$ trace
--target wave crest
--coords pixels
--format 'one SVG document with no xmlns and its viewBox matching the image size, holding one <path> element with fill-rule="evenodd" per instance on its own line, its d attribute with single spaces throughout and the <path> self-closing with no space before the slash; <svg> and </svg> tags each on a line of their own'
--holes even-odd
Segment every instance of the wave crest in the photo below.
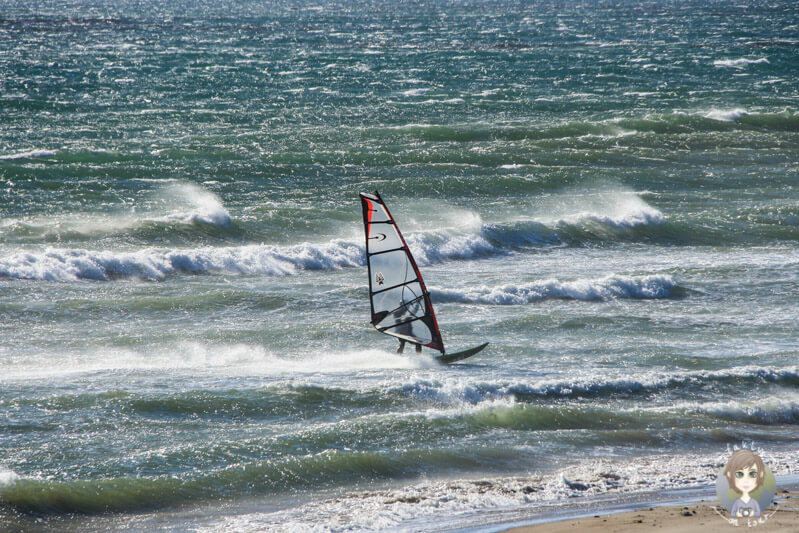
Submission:
<svg viewBox="0 0 799 533">
<path fill-rule="evenodd" d="M 361 266 L 363 262 L 363 247 L 342 240 L 336 240 L 318 245 L 307 243 L 284 247 L 268 245 L 251 245 L 239 247 L 207 248 L 192 250 L 163 250 L 149 249 L 136 252 L 117 252 L 68 249 L 48 249 L 42 253 L 18 253 L 0 261 L 0 276 L 21 279 L 56 281 L 69 281 L 83 279 L 107 281 L 111 279 L 131 277 L 152 280 L 160 280 L 177 273 L 205 274 L 222 272 L 255 275 L 290 275 L 302 270 L 333 270 L 345 267 Z"/>
<path fill-rule="evenodd" d="M 726 68 L 743 68 L 749 65 L 756 64 L 760 64 L 769 63 L 768 59 L 764 57 L 755 59 L 747 58 L 731 59 L 721 60 L 715 60 L 713 64 L 717 67 Z"/>
<path fill-rule="evenodd" d="M 787 398 L 778 398 L 772 397 L 759 400 L 755 403 L 731 400 L 727 402 L 707 403 L 689 403 L 682 406 L 689 412 L 701 414 L 727 420 L 752 424 L 768 425 L 795 424 L 799 423 L 799 399 L 795 395 Z"/>
<path fill-rule="evenodd" d="M 13 153 L 11 154 L 0 155 L 0 160 L 16 160 L 37 158 L 44 157 L 50 157 L 56 155 L 56 151 L 42 149 L 29 150 L 31 151 Z"/>
<path fill-rule="evenodd" d="M 3 488 L 12 487 L 15 485 L 16 481 L 20 479 L 19 475 L 12 471 L 8 470 L 9 471 L 0 471 L 0 491 L 1 493 Z"/>
<path fill-rule="evenodd" d="M 748 115 L 747 110 L 740 108 L 736 108 L 725 110 L 714 109 L 709 111 L 703 115 L 706 118 L 717 121 L 726 122 L 734 122 L 739 120 L 743 117 Z"/>
<path fill-rule="evenodd" d="M 432 289 L 433 298 L 437 301 L 447 302 L 499 305 L 521 305 L 549 299 L 592 300 L 633 299 L 661 299 L 675 296 L 678 285 L 669 275 L 654 275 L 635 277 L 613 275 L 601 279 L 564 282 L 556 280 L 543 280 L 524 285 L 506 285 L 495 287 L 481 287 L 461 289 Z"/>
<path fill-rule="evenodd" d="M 411 234 L 405 238 L 417 262 L 421 265 L 438 263 L 448 260 L 458 260 L 471 259 L 504 253 L 501 249 L 494 246 L 481 235 L 466 233 L 448 233 L 418 234 Z"/>
<path fill-rule="evenodd" d="M 194 184 L 183 184 L 170 187 L 164 193 L 164 198 L 171 203 L 176 204 L 182 208 L 179 212 L 168 215 L 165 220 L 182 222 L 192 224 L 199 223 L 222 227 L 230 227 L 232 220 L 228 212 L 217 195 Z"/>
<path fill-rule="evenodd" d="M 96 280 L 105 281 L 120 278 L 137 278 L 151 280 L 162 280 L 169 276 L 182 273 L 197 274 L 229 273 L 233 274 L 283 276 L 309 270 L 336 270 L 348 267 L 359 267 L 365 264 L 364 246 L 348 240 L 335 239 L 325 243 L 303 243 L 295 245 L 248 245 L 236 247 L 205 247 L 193 249 L 145 249 L 131 252 L 119 251 L 96 251 L 81 249 L 48 248 L 40 252 L 19 252 L 6 258 L 0 258 L 0 277 L 52 281 Z M 471 259 L 488 255 L 504 253 L 478 234 L 445 232 L 409 235 L 408 242 L 419 264 L 424 265 L 453 260 Z"/>
<path fill-rule="evenodd" d="M 630 395 L 644 395 L 669 389 L 684 390 L 689 387 L 728 386 L 732 384 L 754 385 L 760 383 L 769 383 L 787 386 L 799 385 L 799 368 L 795 366 L 778 369 L 764 369 L 752 366 L 743 366 L 720 371 L 682 371 L 670 373 L 652 371 L 631 376 L 586 377 L 564 378 L 555 377 L 531 382 L 465 382 L 457 379 L 439 380 L 421 380 L 399 386 L 387 392 L 446 405 L 475 405 L 500 401 L 529 403 L 548 398 L 573 398 L 577 397 L 606 398 Z M 790 412 L 790 416 L 795 416 L 796 399 L 766 407 L 771 411 Z M 713 406 L 713 413 L 719 411 L 728 412 L 726 406 Z M 695 404 L 694 409 L 709 409 L 705 404 Z M 746 409 L 737 404 L 735 409 Z"/>
</svg>

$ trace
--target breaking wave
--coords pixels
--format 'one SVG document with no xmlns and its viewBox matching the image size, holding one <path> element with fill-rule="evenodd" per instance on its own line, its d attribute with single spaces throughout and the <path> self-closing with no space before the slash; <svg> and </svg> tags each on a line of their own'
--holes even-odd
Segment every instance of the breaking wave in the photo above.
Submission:
<svg viewBox="0 0 799 533">
<path fill-rule="evenodd" d="M 0 277 L 55 281 L 131 278 L 158 280 L 181 273 L 198 274 L 290 275 L 309 270 L 334 270 L 365 265 L 364 248 L 359 239 L 333 239 L 326 242 L 290 245 L 272 244 L 247 244 L 240 246 L 201 246 L 188 249 L 182 240 L 136 250 L 92 250 L 75 247 L 51 247 L 40 250 L 21 251 L 0 259 Z M 511 253 L 519 248 L 549 246 L 578 246 L 620 242 L 667 242 L 675 228 L 663 229 L 666 224 L 664 215 L 631 192 L 606 191 L 596 194 L 576 195 L 576 204 L 558 207 L 543 217 L 499 223 L 483 223 L 477 215 L 465 221 L 461 212 L 455 228 L 424 229 L 406 234 L 406 239 L 418 263 L 424 265 L 456 260 L 469 260 Z M 148 215 L 106 220 L 102 223 L 87 221 L 65 224 L 59 221 L 51 226 L 86 237 L 128 230 L 130 239 L 141 237 L 144 243 L 151 242 L 162 232 L 181 240 L 184 232 L 190 241 L 197 238 L 212 239 L 245 238 L 248 230 L 238 227 L 228 230 L 232 223 L 230 215 L 217 196 L 194 185 L 177 185 L 160 192 L 173 211 L 168 215 L 154 218 Z M 634 281 L 616 277 L 587 285 L 576 282 L 568 284 L 549 281 L 530 286 L 472 290 L 466 293 L 442 292 L 440 296 L 451 301 L 471 301 L 481 303 L 524 303 L 547 298 L 602 299 L 615 298 L 661 298 L 673 295 L 674 283 L 669 279 L 656 278 Z M 2 225 L 2 231 L 28 241 L 47 240 L 48 227 L 14 222 Z M 175 224 L 188 224 L 183 229 Z"/>
<path fill-rule="evenodd" d="M 335 239 L 325 243 L 305 243 L 294 245 L 251 245 L 228 247 L 204 247 L 193 249 L 162 249 L 150 248 L 132 252 L 118 251 L 96 251 L 81 249 L 48 248 L 40 252 L 18 252 L 6 258 L 0 258 L 0 277 L 37 280 L 66 281 L 83 279 L 104 281 L 120 278 L 135 278 L 158 280 L 180 273 L 199 274 L 230 273 L 234 274 L 283 276 L 309 270 L 337 270 L 342 268 L 363 266 L 365 262 L 364 246 L 345 239 Z M 451 260 L 462 260 L 504 253 L 478 234 L 443 231 L 409 235 L 407 241 L 418 263 L 424 265 Z"/>
<path fill-rule="evenodd" d="M 227 227 L 231 225 L 232 219 L 219 198 L 214 194 L 193 184 L 182 184 L 172 186 L 165 190 L 163 194 L 165 199 L 183 208 L 165 217 L 168 220 L 175 220 L 189 224 L 200 223 L 214 226 Z"/>
<path fill-rule="evenodd" d="M 363 245 L 347 239 L 334 239 L 324 243 L 303 243 L 295 245 L 278 245 L 258 244 L 218 247 L 206 246 L 190 249 L 149 248 L 133 251 L 96 250 L 51 247 L 40 251 L 21 251 L 0 259 L 0 277 L 37 280 L 64 281 L 84 279 L 104 281 L 121 278 L 135 278 L 158 280 L 177 274 L 210 274 L 221 273 L 283 276 L 309 270 L 331 270 L 363 266 L 365 262 Z M 537 222 L 503 225 L 484 225 L 478 233 L 439 231 L 409 234 L 407 241 L 418 263 L 424 265 L 454 260 L 468 260 L 505 254 L 520 246 L 562 246 L 564 238 L 576 242 L 575 227 L 567 226 L 560 231 Z M 619 277 L 604 281 L 607 286 L 590 288 L 577 283 L 557 285 L 555 281 L 528 287 L 485 289 L 462 294 L 460 299 L 489 300 L 482 303 L 520 303 L 511 300 L 522 298 L 528 302 L 543 298 L 561 297 L 585 299 L 599 299 L 613 297 L 635 297 L 648 298 L 667 297 L 674 287 L 672 281 L 653 278 L 637 288 L 634 283 Z M 442 297 L 459 300 L 456 293 L 442 293 Z M 635 223 L 625 219 L 620 224 L 624 226 Z"/>
<path fill-rule="evenodd" d="M 677 228 L 667 227 L 666 217 L 657 209 L 650 206 L 636 195 L 627 193 L 604 193 L 585 201 L 588 205 L 577 204 L 566 209 L 562 207 L 554 208 L 557 213 L 503 223 L 485 224 L 482 229 L 482 234 L 489 242 L 503 248 L 510 248 L 530 246 L 564 245 L 579 246 L 618 242 L 669 242 L 672 238 L 671 233 Z"/>
<path fill-rule="evenodd" d="M 622 228 L 631 228 L 650 225 L 657 226 L 664 224 L 665 219 L 662 213 L 656 209 L 646 206 L 637 210 L 618 215 L 605 215 L 589 213 L 582 213 L 564 218 L 561 223 L 568 224 L 576 224 L 586 220 L 597 222 L 611 227 Z"/>
<path fill-rule="evenodd" d="M 745 109 L 737 108 L 733 108 L 735 109 L 723 110 L 714 109 L 703 115 L 706 118 L 713 120 L 725 122 L 732 122 L 740 120 L 743 117 L 749 115 Z"/>
<path fill-rule="evenodd" d="M 0 471 L 0 494 L 4 488 L 12 487 L 20 477 L 15 472 L 8 470 L 4 471 Z"/>
<path fill-rule="evenodd" d="M 467 233 L 447 233 L 415 234 L 408 235 L 406 240 L 417 262 L 422 265 L 437 263 L 449 260 L 462 260 L 501 254 L 505 252 L 488 242 L 482 235 Z"/>
<path fill-rule="evenodd" d="M 3 220 L 0 224 L 0 238 L 27 242 L 77 242 L 112 236 L 124 238 L 126 242 L 137 241 L 149 244 L 159 241 L 178 239 L 191 242 L 215 236 L 226 238 L 238 236 L 242 228 L 233 225 L 233 219 L 217 195 L 194 184 L 174 184 L 157 191 L 148 204 L 136 205 L 130 210 L 127 206 L 115 212 L 73 213 L 62 213 L 57 210 L 52 215 Z"/>
<path fill-rule="evenodd" d="M 725 402 L 713 402 L 707 403 L 687 402 L 678 406 L 688 412 L 710 416 L 714 418 L 739 422 L 762 425 L 773 425 L 788 424 L 793 425 L 799 423 L 799 399 L 794 395 L 790 397 L 778 398 L 772 397 L 749 402 L 732 400 Z"/>
<path fill-rule="evenodd" d="M 73 513 L 93 514 L 111 512 L 125 512 L 155 509 L 237 493 L 268 492 L 278 491 L 289 485 L 300 487 L 312 487 L 334 478 L 343 484 L 352 483 L 366 473 L 388 475 L 400 473 L 404 465 L 402 458 L 388 453 L 350 452 L 328 451 L 296 458 L 289 457 L 243 463 L 200 476 L 176 476 L 138 477 L 130 476 L 102 479 L 55 480 L 22 477 L 0 494 L 0 503 L 12 507 L 19 512 L 46 515 Z M 426 460 L 431 469 L 434 463 Z"/>
<path fill-rule="evenodd" d="M 546 399 L 573 398 L 609 398 L 637 395 L 645 396 L 667 390 L 676 389 L 680 390 L 737 386 L 750 387 L 761 384 L 773 384 L 790 387 L 799 385 L 799 368 L 765 369 L 753 366 L 744 366 L 718 371 L 679 371 L 667 374 L 654 371 L 632 376 L 580 377 L 571 379 L 554 377 L 531 382 L 466 382 L 459 380 L 421 380 L 395 387 L 388 392 L 445 405 L 480 404 L 487 402 L 505 401 L 526 403 Z M 706 409 L 705 404 L 692 404 L 696 408 Z M 785 404 L 775 404 L 775 408 L 784 410 Z M 795 403 L 790 403 L 791 409 L 795 409 Z M 720 406 L 713 406 L 714 411 Z M 728 412 L 722 407 L 721 412 Z"/>
<path fill-rule="evenodd" d="M 506 285 L 495 287 L 472 287 L 464 289 L 432 289 L 432 295 L 435 301 L 480 304 L 507 305 L 521 305 L 549 299 L 590 300 L 635 299 L 660 299 L 681 296 L 686 292 L 668 275 L 655 275 L 636 277 L 613 275 L 604 278 L 591 280 L 579 280 L 566 282 L 555 280 L 542 280 L 523 285 Z"/>
<path fill-rule="evenodd" d="M 769 63 L 767 58 L 763 57 L 763 58 L 754 59 L 748 58 L 731 59 L 721 60 L 715 60 L 713 64 L 717 67 L 726 68 L 742 68 L 754 64 L 758 64 Z"/>
<path fill-rule="evenodd" d="M 0 155 L 0 160 L 19 160 L 36 158 L 43 157 L 48 157 L 56 155 L 56 151 L 41 149 L 37 149 L 24 152 L 20 152 L 9 154 Z"/>
<path fill-rule="evenodd" d="M 117 278 L 131 277 L 158 281 L 178 273 L 202 274 L 219 273 L 230 273 L 256 275 L 290 275 L 302 270 L 329 270 L 363 265 L 363 248 L 351 243 L 336 240 L 322 245 L 306 244 L 283 247 L 268 245 L 252 245 L 239 247 L 203 248 L 192 250 L 164 250 L 150 249 L 134 252 L 114 252 L 67 249 L 49 249 L 41 253 L 20 252 L 0 261 L 0 275 L 11 278 L 56 281 L 66 281 L 84 279 L 105 281 Z"/>
</svg>

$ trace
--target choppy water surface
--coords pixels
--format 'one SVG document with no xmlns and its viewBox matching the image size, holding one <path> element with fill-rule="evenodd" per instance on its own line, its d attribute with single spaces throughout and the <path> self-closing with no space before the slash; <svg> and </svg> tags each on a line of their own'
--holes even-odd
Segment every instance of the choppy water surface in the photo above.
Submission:
<svg viewBox="0 0 799 533">
<path fill-rule="evenodd" d="M 777 475 L 799 468 L 799 344 L 796 337 L 799 285 L 799 31 L 792 2 L 427 2 L 140 2 L 109 2 L 0 2 L 0 524 L 25 528 L 238 531 L 273 529 L 432 529 L 472 523 L 482 511 L 537 509 L 575 496 L 687 486 L 711 482 L 733 446 L 755 445 Z M 394 342 L 370 327 L 358 191 L 380 190 L 404 231 L 430 287 L 447 348 L 454 350 L 489 341 L 486 352 L 461 364 L 440 368 L 428 355 L 397 357 Z"/>
</svg>

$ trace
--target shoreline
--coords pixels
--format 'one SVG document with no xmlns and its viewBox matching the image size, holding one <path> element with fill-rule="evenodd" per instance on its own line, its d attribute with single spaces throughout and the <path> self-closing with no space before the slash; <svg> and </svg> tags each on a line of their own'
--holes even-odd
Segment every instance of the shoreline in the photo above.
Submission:
<svg viewBox="0 0 799 533">
<path fill-rule="evenodd" d="M 336 530 L 349 523 L 351 508 L 371 513 L 389 509 L 406 517 L 388 529 L 398 530 L 482 533 L 560 533 L 582 531 L 633 533 L 656 530 L 668 533 L 707 533 L 734 531 L 734 525 L 713 509 L 720 506 L 713 485 L 702 485 L 663 490 L 604 494 L 582 497 L 567 497 L 527 504 L 521 507 L 502 505 L 444 514 L 438 517 L 427 513 L 414 513 L 413 508 L 426 505 L 427 497 L 415 491 L 365 491 L 355 500 L 342 494 L 326 494 L 323 498 L 300 503 L 300 507 L 316 505 L 317 517 L 315 523 L 303 523 Z M 210 531 L 258 531 L 296 515 L 297 508 L 284 501 L 288 508 L 273 500 L 271 509 L 264 508 L 264 499 L 254 498 L 220 505 L 209 504 L 132 514 L 121 524 L 118 519 L 125 516 L 115 513 L 90 516 L 62 516 L 41 522 L 33 516 L 23 515 L 8 516 L 9 526 L 24 530 L 76 532 L 129 530 L 136 531 L 198 529 Z M 776 509 L 773 504 L 764 511 L 765 520 L 752 526 L 740 519 L 737 527 L 763 527 L 758 530 L 779 533 L 794 533 L 799 530 L 799 475 L 777 476 Z M 333 500 L 345 506 L 332 513 L 325 512 L 327 503 Z M 488 482 L 474 482 L 469 489 L 485 490 Z M 443 499 L 429 502 L 440 511 Z M 441 485 L 437 490 L 452 489 L 453 485 Z M 359 506 L 358 501 L 367 502 L 367 506 Z M 506 486 L 498 490 L 504 492 L 510 489 Z"/>
<path fill-rule="evenodd" d="M 463 533 L 527 533 L 591 531 L 616 531 L 620 533 L 631 531 L 642 531 L 642 523 L 650 529 L 655 526 L 661 531 L 680 533 L 707 533 L 717 520 L 721 531 L 729 531 L 736 526 L 728 523 L 729 513 L 721 507 L 714 484 L 705 484 L 661 490 L 619 493 L 607 493 L 585 497 L 563 498 L 540 503 L 534 507 L 496 509 L 462 514 L 450 523 L 450 527 L 439 527 L 434 530 Z M 761 531 L 799 532 L 799 474 L 785 474 L 776 477 L 777 484 L 774 502 L 764 513 L 768 517 L 763 522 L 749 526 L 739 518 L 738 527 L 762 527 Z M 680 524 L 678 529 L 670 529 L 672 523 Z"/>
<path fill-rule="evenodd" d="M 780 533 L 793 533 L 799 530 L 799 475 L 783 476 L 783 484 L 778 483 L 776 495 L 772 504 L 759 519 L 740 518 L 732 521 L 716 497 L 714 488 L 706 487 L 673 491 L 677 497 L 660 499 L 649 493 L 650 499 L 640 499 L 614 498 L 607 501 L 595 501 L 575 502 L 573 507 L 512 520 L 479 530 L 497 533 L 560 533 L 580 531 L 610 531 L 625 533 L 656 529 L 666 533 L 707 533 L 733 531 L 737 528 L 762 527 L 761 531 Z M 479 528 L 464 528 L 457 531 L 475 531 Z"/>
<path fill-rule="evenodd" d="M 758 519 L 739 518 L 733 522 L 726 516 L 720 515 L 715 509 L 719 502 L 705 501 L 687 505 L 654 506 L 631 511 L 620 512 L 520 526 L 516 526 L 495 530 L 507 533 L 562 533 L 579 531 L 598 532 L 612 531 L 622 533 L 657 530 L 666 533 L 709 533 L 734 531 L 738 528 L 749 528 L 760 527 L 772 533 L 793 533 L 799 530 L 799 492 L 779 490 L 775 500 L 779 505 L 773 505 Z"/>
</svg>

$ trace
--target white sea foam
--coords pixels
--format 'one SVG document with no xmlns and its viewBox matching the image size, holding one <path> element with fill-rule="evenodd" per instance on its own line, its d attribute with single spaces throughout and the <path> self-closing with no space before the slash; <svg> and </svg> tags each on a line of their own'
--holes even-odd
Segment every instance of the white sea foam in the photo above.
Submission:
<svg viewBox="0 0 799 533">
<path fill-rule="evenodd" d="M 506 386 L 494 384 L 465 382 L 459 379 L 445 379 L 443 380 L 423 380 L 402 384 L 390 390 L 396 392 L 406 396 L 422 399 L 428 402 L 432 401 L 444 405 L 456 405 L 469 404 L 474 405 L 489 401 L 506 400 L 513 400 L 513 395 L 507 391 Z"/>
<path fill-rule="evenodd" d="M 591 133 L 579 136 L 578 138 L 582 140 L 591 139 L 597 139 L 608 140 L 617 139 L 630 136 L 636 135 L 639 133 L 635 130 L 628 130 L 620 128 L 611 128 L 609 133 L 600 134 L 596 133 Z"/>
<path fill-rule="evenodd" d="M 391 392 L 438 403 L 445 406 L 472 405 L 500 402 L 512 402 L 531 397 L 564 397 L 588 395 L 595 396 L 611 396 L 615 394 L 628 394 L 648 391 L 652 392 L 669 387 L 681 387 L 692 384 L 698 385 L 735 379 L 760 380 L 773 383 L 792 382 L 799 379 L 799 366 L 765 370 L 751 366 L 742 366 L 720 371 L 687 371 L 663 372 L 654 370 L 633 375 L 611 375 L 543 378 L 539 380 L 519 382 L 515 381 L 464 381 L 457 377 L 447 377 L 440 379 L 423 379 L 395 385 Z M 678 412 L 689 409 L 700 410 L 716 416 L 733 411 L 738 420 L 748 413 L 758 413 L 747 409 L 761 408 L 766 412 L 794 416 L 798 400 L 795 395 L 756 406 L 747 403 L 724 404 L 689 403 L 650 408 Z"/>
<path fill-rule="evenodd" d="M 13 487 L 20 478 L 20 476 L 14 472 L 9 470 L 0 470 L 0 494 L 4 488 L 8 488 Z"/>
<path fill-rule="evenodd" d="M 743 422 L 761 424 L 796 424 L 799 419 L 799 395 L 786 392 L 781 395 L 751 400 L 732 400 L 724 402 L 685 402 L 674 406 L 673 408 L 687 412 L 704 414 L 737 422 Z"/>
<path fill-rule="evenodd" d="M 558 223 L 575 224 L 588 220 L 592 220 L 608 226 L 620 228 L 631 228 L 641 226 L 657 226 L 665 224 L 665 218 L 660 211 L 645 204 L 642 200 L 638 199 L 640 201 L 635 202 L 618 204 L 609 214 L 601 214 L 588 211 L 566 216 L 559 220 Z"/>
<path fill-rule="evenodd" d="M 310 270 L 337 270 L 342 268 L 363 266 L 365 262 L 363 245 L 347 240 L 335 239 L 325 243 L 303 243 L 295 245 L 249 245 L 234 247 L 204 247 L 189 249 L 164 249 L 150 248 L 137 251 L 122 251 L 50 248 L 41 251 L 19 252 L 0 259 L 0 276 L 21 279 L 56 281 L 69 281 L 82 279 L 107 281 L 112 279 L 129 277 L 152 280 L 162 280 L 168 276 L 181 273 L 202 274 L 228 273 L 233 274 L 283 276 Z M 478 234 L 443 230 L 429 233 L 414 233 L 406 237 L 418 263 L 424 265 L 451 260 L 471 259 L 501 252 Z"/>
<path fill-rule="evenodd" d="M 385 129 L 392 130 L 397 130 L 402 131 L 406 130 L 425 129 L 435 128 L 440 127 L 435 124 L 421 123 L 410 123 L 406 124 L 392 126 L 385 126 Z"/>
<path fill-rule="evenodd" d="M 417 262 L 422 265 L 442 262 L 448 260 L 462 260 L 501 253 L 501 251 L 492 245 L 480 235 L 468 233 L 458 234 L 412 234 L 407 237 L 408 244 Z"/>
<path fill-rule="evenodd" d="M 723 110 L 713 109 L 703 114 L 704 117 L 714 120 L 726 122 L 731 122 L 739 120 L 744 116 L 748 115 L 745 109 L 739 108 L 735 108 L 733 109 Z"/>
<path fill-rule="evenodd" d="M 337 240 L 318 245 L 307 243 L 292 246 L 252 245 L 238 247 L 204 248 L 180 250 L 147 249 L 135 252 L 121 252 L 50 248 L 40 253 L 20 252 L 0 260 L 0 276 L 22 279 L 65 281 L 84 279 L 105 281 L 116 277 L 132 277 L 153 280 L 161 280 L 168 276 L 181 272 L 198 274 L 217 273 L 229 273 L 253 275 L 290 275 L 302 270 L 329 270 L 363 265 L 363 247 L 344 241 Z"/>
<path fill-rule="evenodd" d="M 218 196 L 194 184 L 180 184 L 168 187 L 162 193 L 164 198 L 176 211 L 164 218 L 168 220 L 175 220 L 187 223 L 201 223 L 223 227 L 231 226 L 231 218 Z"/>
<path fill-rule="evenodd" d="M 593 190 L 566 190 L 543 201 L 537 215 L 534 219 L 550 227 L 556 228 L 561 225 L 575 225 L 590 221 L 617 228 L 626 229 L 641 226 L 658 226 L 665 223 L 665 217 L 659 210 L 651 206 L 635 192 L 615 185 L 605 185 Z"/>
<path fill-rule="evenodd" d="M 37 149 L 39 150 L 34 150 L 10 154 L 0 155 L 0 160 L 8 160 L 25 159 L 41 157 L 48 157 L 56 155 L 56 151 L 41 149 Z"/>
<path fill-rule="evenodd" d="M 460 289 L 445 289 L 431 288 L 433 301 L 502 305 L 522 305 L 549 299 L 598 300 L 625 299 L 652 299 L 669 298 L 678 284 L 668 275 L 654 275 L 634 277 L 617 275 L 613 275 L 604 278 L 572 281 L 543 280 L 521 285 L 505 285 L 493 287 L 471 287 Z"/>
<path fill-rule="evenodd" d="M 445 104 L 456 105 L 465 103 L 465 100 L 461 98 L 451 98 L 447 99 L 428 99 L 423 101 L 415 102 L 416 104 L 427 105 L 432 105 Z"/>
<path fill-rule="evenodd" d="M 756 64 L 760 64 L 769 63 L 768 59 L 764 57 L 755 59 L 747 58 L 729 59 L 721 60 L 715 60 L 713 64 L 717 67 L 722 68 L 743 68 L 749 65 Z"/>
<path fill-rule="evenodd" d="M 354 372 L 390 369 L 425 369 L 439 367 L 428 355 L 398 357 L 392 352 L 375 349 L 278 355 L 262 345 L 186 342 L 146 349 L 97 348 L 87 351 L 30 354 L 18 357 L 4 355 L 6 363 L 0 381 L 15 380 L 38 380 L 70 375 L 123 370 L 184 370 L 205 374 L 233 376 L 291 376 L 295 380 L 306 374 L 318 382 L 320 374 L 350 375 Z M 549 377 L 531 381 L 497 380 L 476 381 L 446 374 L 398 382 L 388 381 L 383 387 L 386 394 L 398 394 L 437 404 L 445 410 L 456 408 L 507 406 L 535 397 L 607 396 L 655 391 L 670 387 L 680 387 L 744 379 L 778 383 L 791 383 L 799 379 L 799 366 L 766 370 L 753 366 L 742 366 L 719 371 L 689 371 L 663 372 L 654 370 L 633 375 L 591 375 L 571 377 Z M 729 403 L 707 403 L 697 402 L 646 408 L 678 413 L 682 411 L 702 412 L 715 417 L 726 417 L 737 420 L 756 419 L 771 423 L 796 419 L 799 399 L 791 394 L 783 398 L 776 397 L 754 404 L 745 401 Z M 429 415 L 441 416 L 432 411 Z"/>
<path fill-rule="evenodd" d="M 89 351 L 61 352 L 57 354 L 39 353 L 16 357 L 6 356 L 1 382 L 7 380 L 26 381 L 121 370 L 154 371 L 165 370 L 228 376 L 260 376 L 279 377 L 287 374 L 295 382 L 302 379 L 303 374 L 318 376 L 323 373 L 334 374 L 351 374 L 362 370 L 409 369 L 431 368 L 437 365 L 430 357 L 412 355 L 397 357 L 396 353 L 378 350 L 360 350 L 329 352 L 300 356 L 290 354 L 278 355 L 261 345 L 181 342 L 148 349 L 97 348 Z M 52 360 L 59 360 L 59 365 L 53 365 Z"/>
<path fill-rule="evenodd" d="M 420 96 L 421 96 L 429 92 L 432 89 L 426 88 L 413 88 L 415 89 L 410 89 L 403 92 L 402 95 L 407 97 Z"/>
</svg>

